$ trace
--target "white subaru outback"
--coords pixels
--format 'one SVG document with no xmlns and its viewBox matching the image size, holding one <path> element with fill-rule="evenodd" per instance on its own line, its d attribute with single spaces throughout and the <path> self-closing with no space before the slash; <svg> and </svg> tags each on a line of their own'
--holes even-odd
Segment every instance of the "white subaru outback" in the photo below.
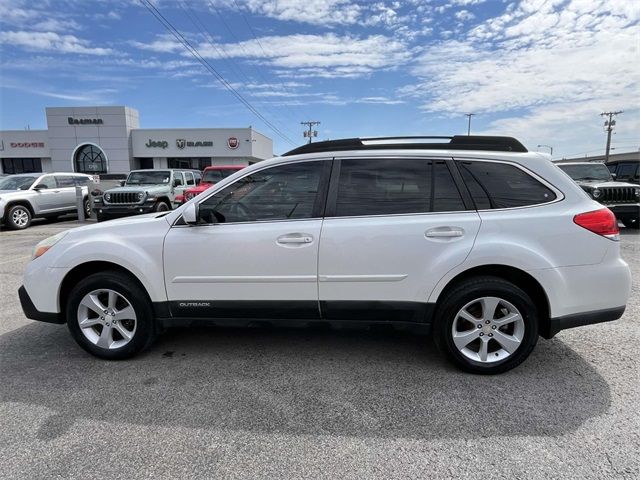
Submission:
<svg viewBox="0 0 640 480">
<path fill-rule="evenodd" d="M 510 137 L 456 136 L 452 137 L 353 139 L 314 143 L 237 172 L 174 211 L 157 213 L 70 230 L 38 243 L 18 295 L 27 318 L 67 325 L 75 340 L 87 351 L 105 359 L 124 359 L 144 349 L 165 327 L 205 322 L 231 326 L 263 322 L 290 326 L 323 323 L 338 327 L 386 325 L 432 333 L 440 349 L 460 368 L 475 373 L 500 373 L 515 367 L 530 354 L 539 336 L 550 338 L 563 329 L 621 318 L 630 293 L 630 270 L 619 254 L 618 229 L 614 214 L 593 200 L 556 166 Z"/>
</svg>

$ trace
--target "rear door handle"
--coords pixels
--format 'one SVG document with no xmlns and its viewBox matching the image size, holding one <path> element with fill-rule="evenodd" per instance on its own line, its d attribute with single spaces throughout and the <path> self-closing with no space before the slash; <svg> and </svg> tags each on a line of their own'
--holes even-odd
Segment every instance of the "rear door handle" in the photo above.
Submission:
<svg viewBox="0 0 640 480">
<path fill-rule="evenodd" d="M 277 244 L 308 244 L 313 242 L 313 236 L 306 234 L 288 234 L 282 236 L 277 239 Z"/>
<path fill-rule="evenodd" d="M 464 230 L 460 228 L 454 227 L 439 227 L 428 230 L 425 234 L 426 238 L 447 238 L 462 237 L 464 234 Z"/>
</svg>

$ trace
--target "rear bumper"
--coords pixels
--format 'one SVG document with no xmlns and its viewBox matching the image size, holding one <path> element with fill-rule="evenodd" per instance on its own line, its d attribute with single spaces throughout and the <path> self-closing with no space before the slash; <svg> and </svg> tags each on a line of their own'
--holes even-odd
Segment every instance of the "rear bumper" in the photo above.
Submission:
<svg viewBox="0 0 640 480">
<path fill-rule="evenodd" d="M 56 313 L 42 312 L 37 309 L 28 294 L 24 286 L 20 286 L 18 293 L 22 309 L 26 317 L 30 319 L 50 323 L 61 324 L 65 323 L 65 320 L 61 313 Z"/>
<path fill-rule="evenodd" d="M 552 318 L 549 321 L 549 326 L 547 331 L 541 332 L 542 336 L 547 339 L 551 338 L 562 330 L 599 323 L 607 322 L 617 320 L 623 316 L 626 306 L 611 308 L 607 309 L 568 315 L 562 317 Z"/>
</svg>

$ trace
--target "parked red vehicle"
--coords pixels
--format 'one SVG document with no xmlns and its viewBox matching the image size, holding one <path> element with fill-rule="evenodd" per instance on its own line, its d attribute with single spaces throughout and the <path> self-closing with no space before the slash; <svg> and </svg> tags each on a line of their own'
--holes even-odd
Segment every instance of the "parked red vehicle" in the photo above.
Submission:
<svg viewBox="0 0 640 480">
<path fill-rule="evenodd" d="M 192 187 L 186 190 L 185 189 L 183 202 L 187 202 L 199 194 L 223 179 L 244 168 L 244 165 L 220 165 L 218 166 L 214 166 L 206 167 L 203 172 L 203 176 L 201 182 L 196 187 Z"/>
</svg>

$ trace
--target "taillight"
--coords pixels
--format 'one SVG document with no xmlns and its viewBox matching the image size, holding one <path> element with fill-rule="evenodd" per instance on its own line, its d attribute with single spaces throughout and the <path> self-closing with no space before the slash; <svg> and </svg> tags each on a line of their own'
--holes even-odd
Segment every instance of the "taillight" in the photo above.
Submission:
<svg viewBox="0 0 640 480">
<path fill-rule="evenodd" d="M 603 208 L 601 209 L 576 215 L 574 218 L 574 223 L 592 232 L 610 239 L 613 240 L 619 240 L 619 230 L 616 218 L 612 211 L 607 208 Z"/>
</svg>

